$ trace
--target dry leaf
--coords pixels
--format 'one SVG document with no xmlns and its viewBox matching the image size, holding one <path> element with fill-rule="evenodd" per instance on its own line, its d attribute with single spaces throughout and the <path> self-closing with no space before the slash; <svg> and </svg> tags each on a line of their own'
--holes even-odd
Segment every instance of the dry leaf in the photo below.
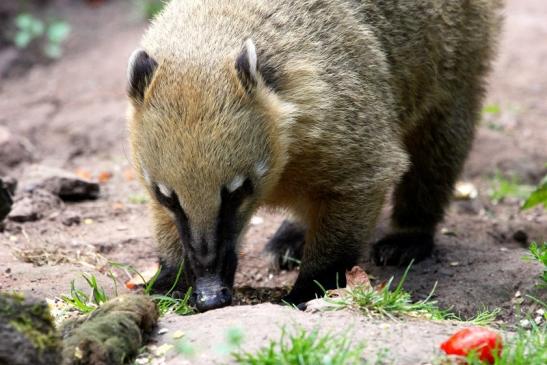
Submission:
<svg viewBox="0 0 547 365">
<path fill-rule="evenodd" d="M 134 170 L 132 168 L 128 168 L 123 171 L 123 176 L 126 181 L 130 181 L 134 180 L 135 176 Z"/>
<path fill-rule="evenodd" d="M 372 286 L 368 276 L 362 268 L 358 266 L 354 266 L 350 271 L 346 271 L 346 282 L 347 282 L 346 286 L 349 290 L 357 287 L 366 289 L 368 288 L 372 288 Z"/>
<path fill-rule="evenodd" d="M 124 204 L 120 203 L 121 202 L 117 202 L 112 205 L 112 209 L 116 211 L 123 210 L 125 208 Z"/>
<path fill-rule="evenodd" d="M 82 179 L 87 180 L 91 180 L 92 176 L 91 172 L 88 170 L 81 168 L 80 168 L 76 170 L 75 175 Z"/>
<path fill-rule="evenodd" d="M 134 275 L 130 280 L 125 283 L 126 288 L 131 289 L 135 289 L 146 284 L 148 282 L 154 277 L 157 272 L 159 268 L 159 267 L 156 263 L 156 265 L 150 267 L 141 272 L 140 271 L 140 275 Z"/>
<path fill-rule="evenodd" d="M 339 288 L 337 289 L 327 290 L 327 296 L 330 298 L 337 298 L 344 297 L 347 293 L 347 289 L 345 288 Z"/>
<path fill-rule="evenodd" d="M 98 181 L 101 183 L 105 183 L 109 181 L 112 177 L 113 175 L 111 172 L 107 171 L 101 171 L 98 176 Z"/>
</svg>

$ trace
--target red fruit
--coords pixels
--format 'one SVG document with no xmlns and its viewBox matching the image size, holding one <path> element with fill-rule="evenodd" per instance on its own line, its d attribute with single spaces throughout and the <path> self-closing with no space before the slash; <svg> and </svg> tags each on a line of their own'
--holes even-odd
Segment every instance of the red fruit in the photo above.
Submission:
<svg viewBox="0 0 547 365">
<path fill-rule="evenodd" d="M 448 339 L 448 340 L 441 344 L 441 348 L 447 355 L 456 355 L 465 356 L 473 351 L 478 355 L 480 360 L 490 363 L 494 363 L 494 358 L 499 357 L 502 349 L 502 338 L 498 333 L 488 329 L 480 327 L 470 327 L 459 330 Z"/>
</svg>

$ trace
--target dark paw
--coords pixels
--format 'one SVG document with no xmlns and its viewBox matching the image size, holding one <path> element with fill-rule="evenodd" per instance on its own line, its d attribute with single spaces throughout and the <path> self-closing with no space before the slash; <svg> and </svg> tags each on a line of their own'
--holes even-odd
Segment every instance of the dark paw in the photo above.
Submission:
<svg viewBox="0 0 547 365">
<path fill-rule="evenodd" d="M 318 272 L 313 275 L 307 275 L 301 271 L 290 293 L 282 299 L 285 302 L 295 305 L 300 308 L 306 308 L 302 304 L 314 299 L 323 297 L 325 295 L 325 291 L 338 288 L 342 288 L 346 286 L 346 282 L 345 273 L 348 268 L 354 265 L 344 266 L 346 265 L 334 265 L 331 267 L 325 268 L 320 272 Z"/>
<path fill-rule="evenodd" d="M 300 264 L 303 250 L 305 231 L 303 227 L 295 223 L 285 220 L 267 244 L 264 250 L 271 258 L 272 267 L 277 270 L 291 270 Z"/>
<path fill-rule="evenodd" d="M 389 235 L 377 242 L 373 247 L 372 255 L 376 265 L 383 266 L 387 265 L 400 266 L 408 265 L 411 261 L 418 262 L 430 256 L 434 246 L 433 234 L 423 233 L 400 233 Z"/>
<path fill-rule="evenodd" d="M 294 288 L 291 292 L 282 299 L 282 302 L 286 304 L 295 306 L 301 310 L 305 310 L 307 302 L 311 300 L 321 296 L 313 291 L 309 291 L 305 292 L 303 291 L 295 291 Z"/>
</svg>

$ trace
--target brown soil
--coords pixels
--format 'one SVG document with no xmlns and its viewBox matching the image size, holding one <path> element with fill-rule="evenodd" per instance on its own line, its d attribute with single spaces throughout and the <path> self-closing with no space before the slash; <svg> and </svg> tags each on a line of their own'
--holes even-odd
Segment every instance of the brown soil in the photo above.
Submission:
<svg viewBox="0 0 547 365">
<path fill-rule="evenodd" d="M 0 124 L 17 136 L 25 138 L 33 145 L 34 158 L 42 164 L 74 171 L 82 167 L 95 175 L 108 170 L 114 177 L 101 185 L 102 191 L 99 200 L 64 204 L 39 221 L 24 223 L 7 222 L 5 231 L 0 234 L 0 290 L 16 290 L 52 298 L 67 292 L 73 279 L 81 286 L 80 272 L 94 272 L 105 287 L 112 289 L 113 285 L 106 275 L 108 260 L 130 264 L 142 270 L 155 262 L 155 250 L 145 206 L 137 202 L 144 192 L 130 175 L 125 128 L 125 72 L 127 57 L 136 46 L 145 26 L 128 2 L 109 2 L 93 9 L 78 3 L 63 6 L 60 12 L 74 27 L 62 60 L 47 66 L 36 66 L 20 77 L 3 80 L 0 84 Z M 462 178 L 471 182 L 479 189 L 479 197 L 471 201 L 454 202 L 437 236 L 438 245 L 433 257 L 413 266 L 405 285 L 417 300 L 426 296 L 437 281 L 435 297 L 443 308 L 452 307 L 455 312 L 468 316 L 485 306 L 503 308 L 502 319 L 511 324 L 516 318 L 512 303 L 516 293 L 533 293 L 534 279 L 541 271 L 539 266 L 521 260 L 526 252 L 526 242 L 547 240 L 547 215 L 539 208 L 520 213 L 518 201 L 508 199 L 495 205 L 487 198 L 492 176 L 496 171 L 519 176 L 526 182 L 535 183 L 546 173 L 547 151 L 547 131 L 545 127 L 547 112 L 547 73 L 542 72 L 547 55 L 547 3 L 542 0 L 508 0 L 505 30 L 498 59 L 491 77 L 487 103 L 499 105 L 502 113 L 485 118 Z M 239 304 L 279 298 L 296 277 L 296 272 L 271 273 L 261 253 L 262 248 L 283 218 L 281 214 L 260 211 L 258 215 L 265 221 L 251 227 L 245 239 L 236 280 Z M 231 308 L 174 322 L 186 332 L 214 316 L 259 316 L 266 312 L 284 317 L 288 310 L 263 305 L 255 308 Z M 361 324 L 347 315 L 330 315 L 319 320 L 311 314 L 296 314 L 299 323 L 317 324 L 334 321 L 336 328 L 344 329 L 344 323 Z M 255 345 L 264 343 L 263 333 L 275 333 L 276 321 L 267 320 L 256 327 L 248 338 Z M 363 263 L 366 270 L 380 280 L 402 274 L 400 269 L 380 268 L 365 259 Z M 362 332 L 363 337 L 377 336 L 382 324 L 363 320 L 363 326 L 372 326 L 369 332 Z M 411 332 L 397 329 L 381 338 L 387 343 Z M 385 324 L 419 329 L 411 338 L 419 337 L 425 323 Z M 387 215 L 381 221 L 371 241 L 381 236 L 388 224 Z M 524 244 L 514 241 L 513 236 L 519 229 L 528 234 Z M 218 330 L 212 325 L 203 328 L 199 334 L 208 337 Z M 10 175 L 19 177 L 26 163 L 10 171 Z M 414 363 L 423 357 L 408 356 L 402 363 Z M 447 332 L 434 326 L 428 329 L 444 336 Z M 173 317 L 162 321 L 173 322 Z"/>
</svg>

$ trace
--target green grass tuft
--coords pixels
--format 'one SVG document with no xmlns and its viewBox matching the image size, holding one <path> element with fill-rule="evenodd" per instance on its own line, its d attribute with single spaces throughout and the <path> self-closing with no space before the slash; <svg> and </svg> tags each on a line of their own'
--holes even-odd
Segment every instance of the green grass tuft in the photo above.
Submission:
<svg viewBox="0 0 547 365">
<path fill-rule="evenodd" d="M 236 364 L 245 365 L 334 365 L 367 364 L 363 357 L 363 353 L 365 346 L 361 344 L 354 345 L 349 336 L 340 334 L 320 334 L 317 328 L 308 333 L 305 329 L 300 329 L 290 334 L 284 328 L 278 341 L 272 341 L 266 346 L 253 353 L 240 351 L 231 353 Z"/>
<path fill-rule="evenodd" d="M 75 288 L 74 279 L 71 284 L 70 294 L 61 296 L 61 299 L 66 303 L 83 313 L 89 313 L 93 311 L 109 299 L 102 287 L 100 287 L 94 275 L 81 274 L 88 284 L 90 289 L 90 294 L 86 294 L 84 291 Z"/>
<path fill-rule="evenodd" d="M 180 266 L 175 281 L 169 291 L 164 295 L 152 294 L 153 287 L 161 271 L 161 266 L 149 282 L 147 282 L 138 270 L 129 265 L 118 263 L 110 263 L 113 267 L 123 269 L 140 277 L 145 284 L 143 290 L 145 295 L 150 295 L 155 302 L 161 315 L 172 313 L 183 315 L 194 314 L 196 311 L 194 307 L 190 305 L 190 301 L 192 293 L 192 287 L 187 291 L 182 298 L 175 298 L 172 295 L 181 277 L 183 270 L 183 265 Z M 64 295 L 60 298 L 66 303 L 82 313 L 90 313 L 109 300 L 105 291 L 98 283 L 94 275 L 82 274 L 90 289 L 90 294 L 86 294 L 83 290 L 77 289 L 72 281 L 69 295 Z M 117 296 L 117 283 L 115 278 L 111 272 L 108 276 L 113 280 L 116 290 L 115 296 Z"/>
<path fill-rule="evenodd" d="M 364 287 L 347 288 L 347 295 L 343 295 L 339 297 L 330 297 L 327 292 L 325 299 L 337 309 L 352 308 L 357 309 L 366 315 L 371 316 L 375 316 L 388 317 L 393 319 L 398 316 L 407 315 L 430 318 L 431 319 L 444 319 L 448 317 L 448 312 L 439 309 L 435 301 L 430 300 L 434 287 L 427 299 L 412 303 L 410 294 L 402 288 L 403 285 L 411 266 L 410 264 L 405 271 L 401 279 L 394 290 L 390 290 L 393 283 L 394 277 L 390 278 L 386 285 L 380 288 Z"/>
<path fill-rule="evenodd" d="M 448 310 L 439 308 L 437 302 L 431 299 L 436 287 L 436 283 L 427 298 L 419 301 L 413 302 L 410 294 L 402 288 L 406 279 L 412 264 L 412 262 L 406 269 L 401 279 L 393 291 L 391 288 L 393 284 L 394 277 L 390 278 L 386 285 L 380 288 L 366 287 L 347 288 L 345 294 L 337 297 L 332 297 L 326 292 L 324 299 L 333 306 L 334 310 L 349 308 L 358 310 L 367 316 L 376 317 L 384 317 L 395 319 L 399 317 L 408 316 L 428 319 L 433 320 L 452 320 L 465 322 L 476 325 L 487 325 L 493 322 L 502 310 L 498 308 L 491 310 L 485 308 L 472 318 L 465 320 Z"/>
</svg>

